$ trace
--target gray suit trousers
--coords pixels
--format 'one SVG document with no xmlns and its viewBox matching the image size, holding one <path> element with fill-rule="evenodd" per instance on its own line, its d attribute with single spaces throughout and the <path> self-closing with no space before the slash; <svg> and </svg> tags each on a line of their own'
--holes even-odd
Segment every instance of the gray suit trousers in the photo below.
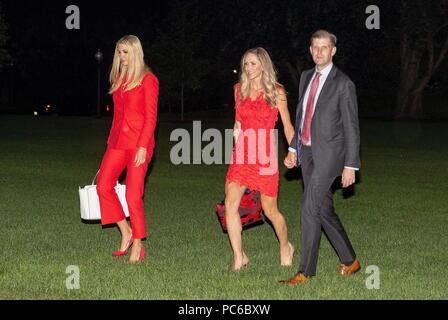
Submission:
<svg viewBox="0 0 448 320">
<path fill-rule="evenodd" d="M 312 154 L 310 147 L 303 146 L 300 153 L 302 173 L 305 190 L 302 201 L 301 224 L 301 260 L 298 272 L 310 276 L 314 276 L 316 272 L 321 233 L 321 229 L 324 230 L 331 244 L 337 253 L 341 263 L 348 265 L 352 264 L 356 258 L 355 253 L 349 239 L 339 218 L 335 212 L 333 205 L 333 192 L 331 187 L 335 179 L 324 176 L 319 176 L 315 169 Z"/>
</svg>

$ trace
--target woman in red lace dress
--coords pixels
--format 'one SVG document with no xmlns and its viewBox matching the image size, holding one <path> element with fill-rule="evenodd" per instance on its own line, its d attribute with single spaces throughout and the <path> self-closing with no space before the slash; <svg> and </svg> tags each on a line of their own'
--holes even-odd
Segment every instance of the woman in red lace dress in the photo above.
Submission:
<svg viewBox="0 0 448 320">
<path fill-rule="evenodd" d="M 233 252 L 233 263 L 232 270 L 236 271 L 248 265 L 249 260 L 243 248 L 242 241 L 242 226 L 238 211 L 239 205 L 246 188 L 257 190 L 261 193 L 261 199 L 263 210 L 267 218 L 272 222 L 280 244 L 280 262 L 282 266 L 291 266 L 293 258 L 294 248 L 288 240 L 288 234 L 285 219 L 277 207 L 278 185 L 279 175 L 275 136 L 275 127 L 279 114 L 282 121 L 286 138 L 289 146 L 294 135 L 294 129 L 290 119 L 285 90 L 278 82 L 274 67 L 268 53 L 262 48 L 255 48 L 247 51 L 241 61 L 241 74 L 239 83 L 235 85 L 235 102 L 236 118 L 234 129 L 235 145 L 232 162 L 229 168 L 226 179 L 226 197 L 225 202 L 228 233 Z"/>
</svg>

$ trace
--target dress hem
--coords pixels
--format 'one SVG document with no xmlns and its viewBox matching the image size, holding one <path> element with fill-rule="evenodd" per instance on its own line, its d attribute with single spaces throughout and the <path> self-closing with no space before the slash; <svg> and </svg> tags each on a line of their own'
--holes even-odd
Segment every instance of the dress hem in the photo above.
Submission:
<svg viewBox="0 0 448 320">
<path fill-rule="evenodd" d="M 265 190 L 259 190 L 261 189 L 257 187 L 249 184 L 244 183 L 244 184 L 240 182 L 240 181 L 236 179 L 232 179 L 226 178 L 226 183 L 236 183 L 241 187 L 245 187 L 249 189 L 258 191 L 263 195 L 274 198 L 277 198 L 278 196 L 278 191 L 276 194 L 272 194 L 268 192 L 265 192 Z"/>
</svg>

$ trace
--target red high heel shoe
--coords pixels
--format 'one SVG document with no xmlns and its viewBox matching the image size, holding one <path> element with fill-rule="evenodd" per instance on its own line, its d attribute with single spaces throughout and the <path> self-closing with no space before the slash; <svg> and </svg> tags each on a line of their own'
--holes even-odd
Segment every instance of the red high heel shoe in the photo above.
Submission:
<svg viewBox="0 0 448 320">
<path fill-rule="evenodd" d="M 113 256 L 116 257 L 124 256 L 128 254 L 129 249 L 133 243 L 134 239 L 131 233 L 131 237 L 128 242 L 125 250 L 124 251 L 118 250 L 113 252 Z"/>
<path fill-rule="evenodd" d="M 144 261 L 146 253 L 145 249 L 146 248 L 142 246 L 141 253 L 140 251 L 139 261 Z"/>
<path fill-rule="evenodd" d="M 145 253 L 145 248 L 146 247 L 142 246 L 139 256 L 138 260 L 134 262 L 132 262 L 130 261 L 131 264 L 135 264 L 139 262 L 143 262 L 145 258 L 146 252 Z"/>
</svg>

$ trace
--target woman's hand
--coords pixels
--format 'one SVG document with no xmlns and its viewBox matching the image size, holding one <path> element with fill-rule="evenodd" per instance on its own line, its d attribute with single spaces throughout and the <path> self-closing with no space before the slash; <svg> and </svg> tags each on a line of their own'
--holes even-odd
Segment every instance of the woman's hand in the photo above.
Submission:
<svg viewBox="0 0 448 320">
<path fill-rule="evenodd" d="M 134 162 L 135 162 L 135 167 L 138 167 L 142 165 L 146 162 L 146 158 L 147 152 L 146 148 L 141 147 L 139 148 L 138 148 Z"/>
</svg>

